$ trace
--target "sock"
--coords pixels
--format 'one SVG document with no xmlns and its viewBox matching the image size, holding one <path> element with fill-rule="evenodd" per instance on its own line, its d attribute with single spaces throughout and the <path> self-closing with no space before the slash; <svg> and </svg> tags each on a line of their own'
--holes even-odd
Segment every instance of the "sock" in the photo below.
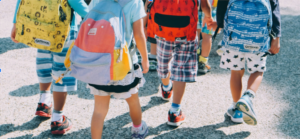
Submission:
<svg viewBox="0 0 300 139">
<path fill-rule="evenodd" d="M 236 107 L 236 103 L 238 102 L 233 102 L 232 105 L 233 109 L 237 108 Z"/>
<path fill-rule="evenodd" d="M 51 91 L 40 91 L 40 98 L 39 103 L 43 103 L 47 105 L 48 106 L 50 106 L 52 102 L 52 98 Z"/>
<path fill-rule="evenodd" d="M 142 130 L 142 123 L 139 125 L 134 125 L 133 123 L 133 128 L 137 130 Z"/>
<path fill-rule="evenodd" d="M 53 109 L 52 118 L 51 120 L 52 122 L 57 121 L 61 121 L 62 123 L 63 117 L 62 119 L 63 114 L 63 111 L 57 111 Z"/>
<path fill-rule="evenodd" d="M 244 93 L 243 95 L 246 95 L 251 96 L 249 97 L 253 99 L 255 96 L 255 92 L 249 89 L 247 89 Z"/>
<path fill-rule="evenodd" d="M 157 56 L 152 54 L 149 54 L 148 57 L 152 59 L 157 59 Z"/>
<path fill-rule="evenodd" d="M 166 85 L 163 85 L 163 90 L 167 91 L 171 90 L 172 86 L 172 84 L 171 80 L 170 80 L 168 85 L 164 86 Z"/>
<path fill-rule="evenodd" d="M 173 114 L 179 115 L 180 114 L 180 110 L 181 106 L 180 104 L 172 103 L 170 111 L 170 113 L 175 113 Z"/>
<path fill-rule="evenodd" d="M 199 62 L 201 62 L 205 64 L 209 63 L 208 62 L 208 57 L 199 56 Z"/>
</svg>

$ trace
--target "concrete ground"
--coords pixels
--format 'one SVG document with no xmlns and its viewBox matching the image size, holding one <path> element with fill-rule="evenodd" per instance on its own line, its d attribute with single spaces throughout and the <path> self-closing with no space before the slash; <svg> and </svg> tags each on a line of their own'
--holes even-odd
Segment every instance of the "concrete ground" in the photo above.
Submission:
<svg viewBox="0 0 300 139">
<path fill-rule="evenodd" d="M 150 72 L 144 76 L 147 82 L 145 87 L 141 88 L 139 94 L 143 112 L 143 120 L 146 121 L 150 129 L 147 138 L 206 138 L 210 139 L 229 138 L 246 138 L 255 139 L 268 138 L 272 139 L 283 138 L 300 138 L 300 93 L 299 89 L 300 77 L 299 55 L 300 33 L 299 27 L 300 23 L 300 0 L 281 0 L 282 35 L 281 42 L 281 49 L 278 55 L 268 57 L 267 68 L 263 81 L 254 100 L 254 104 L 258 119 L 258 126 L 251 126 L 244 124 L 233 124 L 225 113 L 232 101 L 229 85 L 230 71 L 219 68 L 220 57 L 215 52 L 217 43 L 220 39 L 221 35 L 218 36 L 218 40 L 214 44 L 212 52 L 210 56 L 209 62 L 212 68 L 210 73 L 197 77 L 197 83 L 188 84 L 186 90 L 182 105 L 187 118 L 186 123 L 177 128 L 173 128 L 166 125 L 167 117 L 167 112 L 170 107 L 171 103 L 163 101 L 160 97 L 159 79 L 156 72 Z M 39 89 L 35 66 L 36 49 L 27 47 L 21 44 L 14 44 L 10 39 L 10 34 L 15 6 L 16 0 L 1 0 L 0 5 L 0 69 L 0 138 L 27 139 L 32 138 L 36 139 L 45 138 L 79 139 L 90 138 L 90 123 L 93 110 L 93 97 L 85 87 L 86 83 L 78 82 L 78 91 L 69 93 L 64 111 L 65 115 L 71 119 L 74 125 L 72 129 L 66 134 L 62 136 L 53 136 L 50 132 L 50 119 L 45 119 L 34 116 L 39 96 Z M 104 127 L 103 138 L 130 138 L 130 133 L 131 121 L 126 102 L 123 100 L 112 99 L 109 112 L 106 118 Z M 247 72 L 243 78 L 244 88 L 245 89 L 249 75 Z"/>
</svg>

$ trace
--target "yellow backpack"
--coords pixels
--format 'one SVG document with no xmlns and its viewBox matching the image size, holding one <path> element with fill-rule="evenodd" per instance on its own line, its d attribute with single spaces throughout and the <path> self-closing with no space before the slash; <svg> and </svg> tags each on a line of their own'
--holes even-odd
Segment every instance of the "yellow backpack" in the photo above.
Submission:
<svg viewBox="0 0 300 139">
<path fill-rule="evenodd" d="M 67 1 L 68 0 L 21 0 L 18 11 L 16 19 L 16 40 L 29 46 L 54 52 L 61 52 L 68 35 L 70 29 L 71 15 L 71 9 Z"/>
</svg>

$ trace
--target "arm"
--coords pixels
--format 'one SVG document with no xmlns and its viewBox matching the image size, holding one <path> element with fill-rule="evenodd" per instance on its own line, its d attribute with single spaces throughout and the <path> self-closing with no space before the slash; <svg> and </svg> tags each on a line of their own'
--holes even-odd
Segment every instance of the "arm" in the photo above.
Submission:
<svg viewBox="0 0 300 139">
<path fill-rule="evenodd" d="M 269 50 L 272 54 L 276 54 L 279 53 L 280 47 L 281 28 L 281 24 L 280 11 L 279 4 L 278 0 L 270 0 L 270 2 L 272 10 L 272 20 L 273 22 L 272 31 L 275 38 L 273 39 L 271 39 L 271 45 Z"/>
<path fill-rule="evenodd" d="M 14 22 L 13 27 L 11 33 L 11 38 L 13 42 L 18 43 L 18 42 L 19 41 L 15 40 L 16 30 L 16 24 L 15 26 L 16 20 L 16 16 L 19 8 L 20 0 L 18 0 L 16 4 L 15 15 L 14 13 L 13 24 Z"/>
<path fill-rule="evenodd" d="M 13 23 L 16 23 L 16 16 L 19 8 L 20 0 L 17 0 L 15 12 L 13 20 Z"/>
<path fill-rule="evenodd" d="M 270 0 L 270 2 L 272 10 L 272 22 L 273 20 L 272 30 L 274 33 L 273 35 L 276 37 L 281 37 L 281 21 L 280 12 L 279 1 L 277 0 Z"/>
<path fill-rule="evenodd" d="M 147 14 L 147 11 L 148 7 L 147 9 L 149 2 L 150 1 L 146 0 L 145 3 L 144 8 L 147 15 L 147 17 L 146 15 L 143 19 L 144 25 L 144 32 L 147 39 L 147 25 L 149 14 L 148 12 Z"/>
<path fill-rule="evenodd" d="M 68 0 L 69 5 L 74 9 L 76 13 L 78 13 L 81 17 L 85 17 L 89 11 L 88 6 L 84 0 Z"/>
<path fill-rule="evenodd" d="M 142 61 L 143 73 L 147 73 L 149 69 L 148 53 L 147 50 L 146 39 L 144 33 L 143 19 L 140 19 L 136 21 L 133 24 L 133 32 L 134 38 L 136 42 L 137 48 L 139 51 L 141 55 L 142 59 Z"/>
<path fill-rule="evenodd" d="M 213 22 L 211 8 L 210 4 L 208 0 L 201 0 L 200 6 L 201 6 L 202 11 L 204 14 L 205 15 L 203 21 L 202 26 L 203 26 L 207 25 L 209 30 L 211 27 L 209 25 Z"/>
</svg>

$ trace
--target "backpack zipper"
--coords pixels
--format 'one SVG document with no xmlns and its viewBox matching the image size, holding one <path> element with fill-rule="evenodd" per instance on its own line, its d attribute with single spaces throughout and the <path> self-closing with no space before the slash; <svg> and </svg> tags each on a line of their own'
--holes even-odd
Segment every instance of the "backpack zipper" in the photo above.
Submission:
<svg viewBox="0 0 300 139">
<path fill-rule="evenodd" d="M 21 35 L 24 35 L 24 24 L 22 24 L 22 30 Z"/>
<path fill-rule="evenodd" d="M 234 32 L 231 32 L 229 38 L 230 42 L 232 39 L 232 33 Z"/>
</svg>

